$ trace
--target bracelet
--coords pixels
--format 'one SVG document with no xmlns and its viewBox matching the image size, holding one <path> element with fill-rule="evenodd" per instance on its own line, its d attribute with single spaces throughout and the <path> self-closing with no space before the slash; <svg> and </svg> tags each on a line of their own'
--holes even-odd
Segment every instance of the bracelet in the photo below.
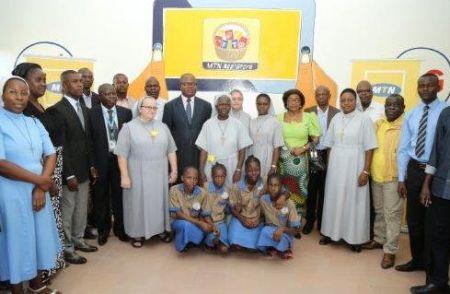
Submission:
<svg viewBox="0 0 450 294">
<path fill-rule="evenodd" d="M 370 174 L 368 171 L 364 170 L 362 172 L 367 175 L 371 175 Z"/>
<path fill-rule="evenodd" d="M 236 170 L 234 171 L 241 172 L 241 169 L 240 168 L 236 168 Z"/>
</svg>

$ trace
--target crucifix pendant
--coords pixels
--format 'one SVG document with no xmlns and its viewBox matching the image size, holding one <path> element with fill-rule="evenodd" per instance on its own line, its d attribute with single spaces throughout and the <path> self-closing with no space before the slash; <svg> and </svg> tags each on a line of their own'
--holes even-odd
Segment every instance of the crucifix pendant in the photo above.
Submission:
<svg viewBox="0 0 450 294">
<path fill-rule="evenodd" d="M 223 135 L 221 138 L 221 143 L 223 144 L 225 142 L 225 138 Z"/>
</svg>

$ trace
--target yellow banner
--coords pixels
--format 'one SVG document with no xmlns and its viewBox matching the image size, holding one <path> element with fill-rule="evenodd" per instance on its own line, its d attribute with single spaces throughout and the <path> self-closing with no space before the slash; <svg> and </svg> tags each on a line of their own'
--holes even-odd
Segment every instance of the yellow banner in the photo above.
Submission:
<svg viewBox="0 0 450 294">
<path fill-rule="evenodd" d="M 359 81 L 364 80 L 368 80 L 373 86 L 373 95 L 375 101 L 384 105 L 386 97 L 392 94 L 400 94 L 405 98 L 406 110 L 413 108 L 418 103 L 417 84 L 417 80 L 419 76 L 420 66 L 420 60 L 416 60 L 410 59 L 406 60 L 392 59 L 385 59 L 383 60 L 353 60 L 351 84 L 355 89 Z"/>
<path fill-rule="evenodd" d="M 191 72 L 199 78 L 218 78 L 273 79 L 296 79 L 298 70 L 298 50 L 300 35 L 301 12 L 292 10 L 234 9 L 166 9 L 164 16 L 164 56 L 166 77 L 175 78 L 186 72 Z"/>
<path fill-rule="evenodd" d="M 57 57 L 35 56 L 31 56 L 29 55 L 25 56 L 26 62 L 31 62 L 39 64 L 43 69 L 46 74 L 47 90 L 44 96 L 39 99 L 39 102 L 46 108 L 51 106 L 57 102 L 61 99 L 60 75 L 63 71 L 71 69 L 76 70 L 85 67 L 93 71 L 93 60 L 75 58 Z"/>
</svg>

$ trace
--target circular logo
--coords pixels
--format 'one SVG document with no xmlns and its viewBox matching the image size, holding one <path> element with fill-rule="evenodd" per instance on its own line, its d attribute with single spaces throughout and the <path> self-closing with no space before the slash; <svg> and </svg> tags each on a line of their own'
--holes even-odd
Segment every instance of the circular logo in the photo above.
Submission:
<svg viewBox="0 0 450 294">
<path fill-rule="evenodd" d="M 242 59 L 245 55 L 249 42 L 249 35 L 248 31 L 245 26 L 239 23 L 232 22 L 230 23 L 222 24 L 215 30 L 213 38 L 214 45 L 217 56 L 221 59 L 227 61 L 236 61 Z"/>
</svg>

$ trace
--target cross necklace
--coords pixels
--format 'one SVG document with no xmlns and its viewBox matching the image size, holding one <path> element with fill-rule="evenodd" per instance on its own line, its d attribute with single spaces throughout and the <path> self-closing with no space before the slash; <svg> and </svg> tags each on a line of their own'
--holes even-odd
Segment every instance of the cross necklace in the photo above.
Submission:
<svg viewBox="0 0 450 294">
<path fill-rule="evenodd" d="M 34 150 L 31 137 L 26 121 L 23 116 L 22 119 L 25 125 L 27 135 L 25 135 L 23 131 L 21 129 L 7 113 L 6 115 L 11 122 L 30 146 L 29 149 L 33 154 Z"/>
</svg>

